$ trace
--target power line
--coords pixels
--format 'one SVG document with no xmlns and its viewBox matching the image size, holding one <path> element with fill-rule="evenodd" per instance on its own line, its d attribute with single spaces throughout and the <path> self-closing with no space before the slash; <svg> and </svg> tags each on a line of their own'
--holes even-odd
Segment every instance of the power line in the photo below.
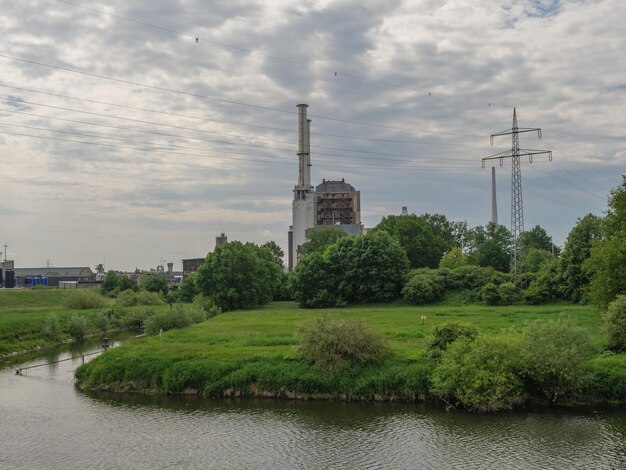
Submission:
<svg viewBox="0 0 626 470">
<path fill-rule="evenodd" d="M 296 112 L 267 106 L 258 105 L 231 100 L 195 93 L 172 89 L 155 85 L 150 85 L 125 79 L 117 78 L 60 66 L 42 63 L 37 61 L 1 54 L 2 58 L 54 69 L 112 81 L 177 94 L 229 104 L 282 113 L 293 115 L 297 114 Z M 476 135 L 408 128 L 351 120 L 319 115 L 311 115 L 311 117 L 335 122 L 339 122 L 356 125 L 420 133 L 480 138 L 485 138 L 481 135 Z"/>
<path fill-rule="evenodd" d="M 275 150 L 289 152 L 293 152 L 294 149 L 277 148 L 251 144 L 209 139 L 203 139 L 199 138 L 146 130 L 115 126 L 65 118 L 56 117 L 3 108 L 0 108 L 1 111 L 50 119 L 120 130 L 152 134 L 170 137 L 182 138 L 190 140 L 195 140 L 212 143 L 248 147 L 269 150 Z M 26 101 L 20 101 L 22 103 L 80 113 L 138 123 L 179 129 L 211 134 L 222 134 L 220 133 L 196 128 L 160 123 L 86 111 Z M 343 150 L 349 152 L 363 153 L 386 156 L 384 155 L 405 157 L 413 159 L 441 161 L 447 161 L 462 162 L 459 158 L 437 157 L 421 156 L 408 154 L 388 153 L 337 148 L 337 150 Z M 398 160 L 392 158 L 360 157 L 342 154 L 338 154 L 323 152 L 317 152 L 318 155 L 332 156 L 348 158 L 357 158 L 377 160 Z M 321 146 L 319 147 L 332 149 L 332 147 L 325 147 Z"/>
<path fill-rule="evenodd" d="M 58 2 L 73 6 L 104 15 L 120 19 L 140 25 L 152 28 L 195 41 L 196 45 L 202 41 L 240 52 L 257 55 L 262 57 L 296 66 L 309 68 L 309 63 L 291 58 L 287 58 L 263 53 L 258 51 L 210 39 L 205 38 L 195 34 L 190 34 L 175 30 L 151 23 L 89 7 L 67 0 L 57 0 Z M 334 77 L 346 77 L 368 83 L 378 84 L 397 89 L 402 89 L 423 95 L 432 98 L 434 92 L 426 90 L 417 90 L 406 86 L 384 81 L 367 78 L 360 75 L 345 72 L 325 67 L 321 69 Z M 457 95 L 455 98 L 462 101 L 478 103 L 485 105 L 489 107 L 493 106 L 506 108 L 510 108 L 510 105 L 505 105 L 490 101 L 484 101 L 471 98 L 462 97 Z M 449 99 L 451 95 L 441 95 Z"/>
<path fill-rule="evenodd" d="M 14 86 L 0 83 L 0 87 L 57 97 L 108 106 L 112 106 L 127 109 L 178 117 L 200 120 L 206 122 L 212 122 L 284 132 L 296 133 L 297 129 L 288 129 L 231 121 L 221 120 L 213 118 L 168 112 L 167 111 L 150 109 L 130 106 L 117 103 L 106 102 L 73 96 Z M 408 140 L 375 138 L 360 136 L 352 136 L 337 134 L 317 132 L 311 132 L 311 135 L 348 139 L 363 141 L 373 141 L 377 142 L 440 146 L 470 147 L 482 148 L 486 146 L 477 144 L 475 145 L 462 143 L 436 142 Z M 217 134 L 284 143 L 283 141 L 276 141 L 272 139 L 266 139 L 253 136 L 243 136 L 213 131 L 210 131 Z M 337 148 L 315 145 L 311 147 L 332 149 L 339 150 L 346 150 Z"/>
<path fill-rule="evenodd" d="M 332 164 L 324 166 L 329 168 L 350 169 L 360 169 L 364 168 L 373 169 L 379 169 L 403 171 L 411 170 L 420 171 L 457 171 L 462 168 L 466 171 L 472 169 L 472 167 L 453 167 L 449 166 L 427 167 L 379 165 L 365 165 L 361 164 L 347 165 L 336 165 L 335 162 L 328 162 Z M 177 152 L 166 150 L 157 150 L 161 154 L 181 155 L 188 157 L 205 158 L 212 155 L 214 160 L 225 160 L 252 161 L 256 162 L 294 165 L 294 159 L 271 156 L 265 156 L 264 160 L 251 157 L 247 154 L 242 158 L 216 156 L 206 153 L 202 155 L 183 152 Z M 49 137 L 4 131 L 0 131 L 0 134 L 39 139 L 58 141 L 77 144 L 88 145 L 92 145 L 129 150 L 138 150 L 144 152 L 150 152 L 154 150 L 140 147 L 133 147 L 87 141 L 80 141 L 55 137 Z M 154 147 L 159 148 L 159 146 Z"/>
</svg>

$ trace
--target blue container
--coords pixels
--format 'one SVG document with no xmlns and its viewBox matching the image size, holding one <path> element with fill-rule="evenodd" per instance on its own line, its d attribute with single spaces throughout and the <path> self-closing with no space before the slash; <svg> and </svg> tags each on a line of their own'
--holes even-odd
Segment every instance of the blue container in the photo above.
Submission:
<svg viewBox="0 0 626 470">
<path fill-rule="evenodd" d="M 42 285 L 46 287 L 48 286 L 48 280 L 46 276 L 43 276 L 42 279 Z"/>
</svg>

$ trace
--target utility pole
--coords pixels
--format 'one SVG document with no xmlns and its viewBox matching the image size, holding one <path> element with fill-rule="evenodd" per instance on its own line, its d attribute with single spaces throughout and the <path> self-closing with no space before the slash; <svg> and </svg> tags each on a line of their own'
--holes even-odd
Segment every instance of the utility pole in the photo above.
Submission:
<svg viewBox="0 0 626 470">
<path fill-rule="evenodd" d="M 8 244 L 7 246 L 6 241 L 3 246 L 4 248 L 4 262 L 8 261 L 7 260 L 7 250 Z"/>
<path fill-rule="evenodd" d="M 512 264 L 512 270 L 515 283 L 521 288 L 521 275 L 523 271 L 523 248 L 519 241 L 519 237 L 524 230 L 523 202 L 522 193 L 521 166 L 520 157 L 527 156 L 531 164 L 534 155 L 547 154 L 550 162 L 552 159 L 552 152 L 543 150 L 520 149 L 519 144 L 519 133 L 532 132 L 537 132 L 539 140 L 542 137 L 541 128 L 519 128 L 516 113 L 516 109 L 514 107 L 513 116 L 513 124 L 511 129 L 490 135 L 490 142 L 492 146 L 496 136 L 512 135 L 512 148 L 510 152 L 502 152 L 486 157 L 482 159 L 482 167 L 485 168 L 485 161 L 498 159 L 501 167 L 505 158 L 511 158 L 512 162 L 511 189 L 511 233 L 513 237 Z"/>
</svg>

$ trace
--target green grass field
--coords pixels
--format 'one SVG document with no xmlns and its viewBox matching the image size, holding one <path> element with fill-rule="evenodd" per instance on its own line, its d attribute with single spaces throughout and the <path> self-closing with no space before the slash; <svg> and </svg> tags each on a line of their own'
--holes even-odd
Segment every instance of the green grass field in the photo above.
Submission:
<svg viewBox="0 0 626 470">
<path fill-rule="evenodd" d="M 62 325 L 66 324 L 73 315 L 89 315 L 103 310 L 108 305 L 113 305 L 113 299 L 102 298 L 104 307 L 92 309 L 72 309 L 65 306 L 69 298 L 74 294 L 75 290 L 44 289 L 22 290 L 10 290 L 0 289 L 0 355 L 46 345 L 51 342 L 40 335 L 45 318 L 51 315 L 56 315 Z M 71 337 L 64 332 L 59 339 L 67 339 Z"/>
<path fill-rule="evenodd" d="M 410 401 L 426 396 L 434 363 L 422 357 L 430 330 L 436 325 L 452 320 L 459 320 L 475 324 L 484 332 L 494 332 L 508 328 L 520 329 L 535 319 L 553 319 L 565 314 L 587 331 L 601 351 L 604 342 L 599 315 L 592 307 L 567 304 L 531 306 L 490 307 L 478 305 L 439 304 L 426 306 L 411 306 L 400 304 L 358 306 L 340 309 L 310 310 L 299 309 L 293 302 L 279 302 L 255 310 L 229 312 L 188 328 L 164 333 L 162 338 L 152 337 L 110 351 L 78 369 L 77 378 L 86 389 L 129 390 L 160 393 L 196 392 L 205 396 L 222 396 L 236 391 L 245 395 L 259 394 L 259 390 L 266 391 L 268 396 L 325 396 L 329 398 L 352 397 L 356 399 L 379 396 Z M 360 320 L 384 336 L 391 348 L 382 364 L 353 367 L 338 374 L 320 371 L 300 359 L 297 348 L 300 341 L 299 329 L 324 314 L 332 318 Z"/>
</svg>

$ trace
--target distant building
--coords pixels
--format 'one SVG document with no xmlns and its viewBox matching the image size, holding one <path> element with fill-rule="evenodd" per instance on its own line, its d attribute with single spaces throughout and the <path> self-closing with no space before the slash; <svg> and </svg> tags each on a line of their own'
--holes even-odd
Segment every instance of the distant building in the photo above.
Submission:
<svg viewBox="0 0 626 470">
<path fill-rule="evenodd" d="M 37 285 L 44 285 L 50 287 L 58 287 L 61 281 L 72 281 L 76 282 L 78 287 L 89 287 L 96 286 L 95 274 L 90 267 L 43 267 L 41 268 L 17 268 L 14 270 L 17 287 L 33 287 Z"/>
<path fill-rule="evenodd" d="M 228 241 L 226 234 L 222 232 L 220 235 L 216 236 L 216 245 L 215 247 L 216 249 L 227 243 Z"/>
<path fill-rule="evenodd" d="M 194 258 L 190 259 L 182 259 L 183 269 L 183 278 L 191 274 L 195 274 L 199 268 L 205 262 L 205 258 Z"/>
<path fill-rule="evenodd" d="M 345 178 L 339 181 L 325 180 L 317 186 L 315 191 L 316 199 L 317 226 L 338 225 L 361 225 L 360 200 L 360 191 L 358 191 L 351 185 L 345 182 Z"/>
</svg>

